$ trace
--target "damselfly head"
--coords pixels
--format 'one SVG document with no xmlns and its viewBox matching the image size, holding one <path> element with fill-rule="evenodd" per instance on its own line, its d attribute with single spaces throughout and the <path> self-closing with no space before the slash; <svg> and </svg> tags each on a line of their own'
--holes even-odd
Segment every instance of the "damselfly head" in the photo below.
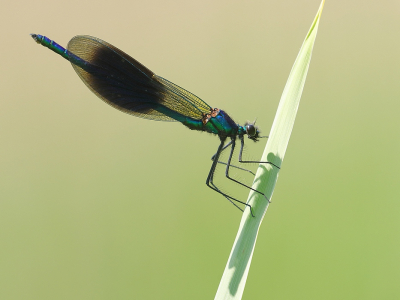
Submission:
<svg viewBox="0 0 400 300">
<path fill-rule="evenodd" d="M 244 127 L 245 127 L 248 138 L 256 142 L 257 141 L 258 141 L 259 136 L 260 132 L 256 126 L 255 125 L 256 120 L 252 123 L 246 122 Z"/>
</svg>

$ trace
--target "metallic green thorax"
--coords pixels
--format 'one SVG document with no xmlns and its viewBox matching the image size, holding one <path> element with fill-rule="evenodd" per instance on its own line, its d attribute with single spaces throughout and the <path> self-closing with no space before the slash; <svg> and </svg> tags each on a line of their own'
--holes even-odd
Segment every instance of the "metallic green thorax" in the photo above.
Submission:
<svg viewBox="0 0 400 300">
<path fill-rule="evenodd" d="M 234 137 L 239 134 L 244 133 L 244 129 L 233 121 L 229 116 L 229 115 L 222 110 L 219 110 L 219 113 L 215 117 L 211 117 L 205 124 L 202 120 L 187 120 L 186 122 L 182 122 L 183 124 L 191 129 L 197 130 L 204 131 L 226 137 Z"/>
</svg>

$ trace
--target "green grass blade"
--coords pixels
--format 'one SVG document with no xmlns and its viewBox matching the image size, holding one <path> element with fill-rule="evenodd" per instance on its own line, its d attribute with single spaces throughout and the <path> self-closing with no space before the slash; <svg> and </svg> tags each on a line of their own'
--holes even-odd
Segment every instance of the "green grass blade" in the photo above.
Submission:
<svg viewBox="0 0 400 300">
<path fill-rule="evenodd" d="M 280 102 L 261 161 L 268 161 L 273 163 L 278 166 L 281 166 L 293 127 L 309 66 L 314 43 L 316 38 L 320 17 L 322 12 L 325 0 L 323 0 L 317 14 L 305 39 L 291 71 L 282 95 Z M 260 225 L 268 207 L 268 201 L 257 193 L 250 192 L 248 202 L 252 206 L 255 217 L 250 216 L 250 210 L 247 208 L 243 214 L 237 235 L 225 269 L 218 289 L 215 298 L 216 300 L 225 299 L 241 299 L 244 289 L 249 270 L 257 236 Z M 278 169 L 268 164 L 260 164 L 253 183 L 253 188 L 263 192 L 270 200 L 278 177 Z"/>
</svg>

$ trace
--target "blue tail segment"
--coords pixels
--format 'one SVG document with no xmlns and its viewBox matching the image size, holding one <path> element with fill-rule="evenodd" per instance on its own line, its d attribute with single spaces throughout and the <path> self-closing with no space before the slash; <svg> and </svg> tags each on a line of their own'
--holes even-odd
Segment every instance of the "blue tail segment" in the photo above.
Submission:
<svg viewBox="0 0 400 300">
<path fill-rule="evenodd" d="M 48 48 L 56 53 L 60 55 L 64 58 L 68 60 L 72 63 L 82 68 L 88 68 L 88 63 L 72 53 L 57 43 L 52 40 L 51 40 L 45 36 L 37 34 L 31 34 L 32 37 L 37 43 L 42 45 Z"/>
</svg>

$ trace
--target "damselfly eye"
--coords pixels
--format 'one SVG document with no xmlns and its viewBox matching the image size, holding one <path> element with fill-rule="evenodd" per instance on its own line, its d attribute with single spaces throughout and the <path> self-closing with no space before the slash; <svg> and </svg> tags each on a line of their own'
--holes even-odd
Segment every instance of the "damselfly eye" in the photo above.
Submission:
<svg viewBox="0 0 400 300">
<path fill-rule="evenodd" d="M 246 125 L 246 132 L 249 136 L 253 136 L 252 137 L 256 135 L 256 129 L 254 125 L 253 124 L 250 124 Z"/>
</svg>

